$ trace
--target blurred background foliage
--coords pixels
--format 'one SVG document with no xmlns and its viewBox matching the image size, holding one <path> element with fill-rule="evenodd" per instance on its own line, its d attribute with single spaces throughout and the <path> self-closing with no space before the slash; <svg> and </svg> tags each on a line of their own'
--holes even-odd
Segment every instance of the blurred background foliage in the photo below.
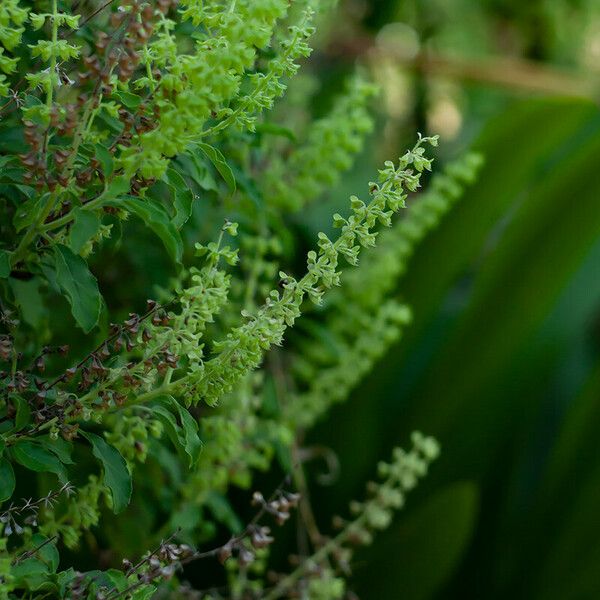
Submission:
<svg viewBox="0 0 600 600">
<path fill-rule="evenodd" d="M 312 488 L 313 504 L 323 521 L 360 492 L 375 463 L 416 426 L 439 438 L 444 453 L 426 483 L 392 527 L 359 560 L 354 573 L 355 590 L 362 599 L 493 598 L 587 599 L 600 597 L 600 454 L 596 437 L 600 420 L 600 84 L 600 2 L 589 0 L 376 0 L 343 2 L 313 62 L 314 113 L 324 111 L 348 69 L 358 61 L 381 85 L 379 125 L 360 161 L 338 190 L 297 221 L 310 240 L 330 213 L 341 205 L 349 191 L 361 190 L 381 158 L 398 155 L 416 129 L 442 135 L 437 167 L 472 147 L 484 153 L 486 163 L 478 181 L 433 234 L 420 245 L 397 292 L 414 310 L 414 321 L 401 342 L 385 357 L 347 403 L 334 409 L 306 441 L 334 452 L 341 466 L 332 485 Z M 328 468 L 315 460 L 314 475 Z"/>
</svg>

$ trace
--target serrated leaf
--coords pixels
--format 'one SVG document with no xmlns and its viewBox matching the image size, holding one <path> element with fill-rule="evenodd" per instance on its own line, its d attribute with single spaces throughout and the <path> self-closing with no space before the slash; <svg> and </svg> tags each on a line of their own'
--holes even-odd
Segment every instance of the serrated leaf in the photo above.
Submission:
<svg viewBox="0 0 600 600">
<path fill-rule="evenodd" d="M 13 468 L 10 462 L 6 458 L 2 457 L 0 460 L 0 502 L 3 502 L 11 497 L 15 488 L 15 477 Z"/>
<path fill-rule="evenodd" d="M 74 221 L 70 231 L 69 240 L 69 244 L 72 250 L 75 254 L 79 254 L 85 245 L 99 230 L 101 223 L 99 218 L 96 213 L 78 208 L 71 211 L 74 216 Z"/>
<path fill-rule="evenodd" d="M 232 193 L 236 191 L 236 181 L 231 168 L 223 155 L 217 148 L 205 143 L 197 143 L 198 147 L 212 163 L 229 187 Z"/>
<path fill-rule="evenodd" d="M 25 440 L 16 442 L 12 449 L 13 454 L 16 461 L 28 469 L 37 472 L 46 472 L 55 473 L 58 477 L 61 483 L 65 483 L 68 479 L 67 472 L 65 468 L 56 455 L 45 448 L 41 445 L 35 442 Z"/>
<path fill-rule="evenodd" d="M 92 454 L 101 462 L 104 473 L 104 482 L 111 492 L 113 503 L 113 512 L 117 514 L 126 508 L 130 501 L 132 490 L 132 482 L 130 474 L 124 459 L 117 449 L 110 445 L 101 437 L 92 433 L 80 431 L 80 434 L 88 440 L 92 446 Z"/>
<path fill-rule="evenodd" d="M 180 235 L 164 208 L 156 201 L 150 198 L 138 198 L 129 196 L 117 201 L 111 201 L 106 204 L 124 209 L 132 213 L 139 218 L 156 233 L 163 243 L 167 251 L 173 260 L 180 263 L 183 250 L 183 243 Z"/>
<path fill-rule="evenodd" d="M 73 315 L 76 321 L 85 333 L 89 333 L 96 325 L 99 318 L 102 302 L 96 279 L 89 270 L 85 261 L 79 256 L 73 253 L 71 249 L 58 243 L 53 249 L 55 264 L 56 279 L 58 284 L 70 303 Z"/>
</svg>

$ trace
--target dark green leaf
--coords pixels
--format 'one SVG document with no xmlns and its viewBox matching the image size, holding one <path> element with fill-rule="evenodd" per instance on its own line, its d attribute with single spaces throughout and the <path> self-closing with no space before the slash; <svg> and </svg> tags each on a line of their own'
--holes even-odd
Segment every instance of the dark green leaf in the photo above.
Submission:
<svg viewBox="0 0 600 600">
<path fill-rule="evenodd" d="M 183 250 L 183 243 L 180 235 L 164 208 L 156 201 L 150 198 L 138 198 L 129 196 L 117 201 L 111 201 L 106 204 L 124 209 L 132 213 L 141 219 L 145 224 L 151 228 L 162 241 L 171 258 L 180 263 Z"/>
<path fill-rule="evenodd" d="M 9 261 L 10 254 L 7 250 L 0 250 L 0 278 L 5 278 L 9 277 L 11 269 L 10 268 L 10 259 Z"/>
<path fill-rule="evenodd" d="M 12 465 L 6 458 L 2 457 L 0 459 L 0 502 L 3 502 L 11 497 L 15 488 L 15 477 Z"/>
<path fill-rule="evenodd" d="M 71 457 L 71 454 L 73 450 L 73 446 L 72 442 L 69 442 L 60 437 L 54 440 L 47 436 L 40 437 L 40 443 L 48 450 L 55 454 L 62 463 L 69 465 L 74 463 Z"/>
<path fill-rule="evenodd" d="M 131 183 L 129 178 L 123 175 L 116 177 L 108 184 L 106 188 L 98 198 L 97 201 L 99 205 L 108 205 L 112 202 L 127 194 L 130 190 Z"/>
<path fill-rule="evenodd" d="M 13 446 L 12 451 L 16 461 L 28 469 L 38 472 L 49 472 L 57 474 L 61 483 L 65 483 L 68 479 L 66 469 L 56 456 L 56 455 L 45 448 L 41 445 L 35 442 L 24 440 L 18 442 Z"/>
<path fill-rule="evenodd" d="M 34 557 L 40 559 L 48 568 L 51 573 L 55 573 L 59 565 L 59 554 L 55 544 L 52 542 L 47 542 L 48 538 L 41 534 L 37 533 L 32 536 L 31 543 L 32 548 L 40 547 L 38 551 L 35 553 Z"/>
<path fill-rule="evenodd" d="M 17 233 L 29 226 L 38 218 L 41 208 L 47 200 L 48 194 L 36 195 L 20 205 L 17 209 L 13 218 L 13 224 Z"/>
<path fill-rule="evenodd" d="M 96 279 L 89 270 L 85 261 L 79 256 L 75 254 L 66 246 L 58 244 L 53 248 L 55 260 L 55 269 L 57 282 L 63 292 L 66 296 L 71 306 L 73 316 L 85 333 L 91 331 L 98 322 L 102 302 Z"/>
<path fill-rule="evenodd" d="M 370 598 L 401 598 L 405 600 L 424 600 L 435 597 L 440 588 L 449 577 L 460 560 L 472 536 L 478 512 L 478 488 L 471 482 L 459 482 L 451 485 L 437 493 L 405 518 L 399 517 L 398 522 L 383 534 L 374 548 L 367 579 L 362 581 L 363 589 L 368 589 Z"/>
<path fill-rule="evenodd" d="M 75 208 L 72 212 L 74 216 L 74 221 L 70 231 L 69 242 L 71 249 L 75 254 L 79 254 L 85 245 L 98 231 L 101 224 L 100 219 L 96 213 L 79 208 Z"/>
<path fill-rule="evenodd" d="M 48 583 L 48 575 L 50 571 L 49 567 L 41 560 L 37 558 L 29 558 L 20 562 L 12 567 L 10 572 L 18 587 L 24 588 L 31 591 L 39 590 L 40 587 Z"/>
<path fill-rule="evenodd" d="M 217 521 L 223 524 L 234 534 L 239 534 L 243 528 L 243 523 L 235 512 L 228 500 L 222 494 L 212 491 L 207 494 L 205 502 L 208 507 Z"/>
<path fill-rule="evenodd" d="M 14 399 L 16 405 L 16 409 L 15 426 L 14 430 L 18 432 L 26 425 L 30 422 L 31 411 L 28 402 L 23 398 L 17 395 Z"/>
<path fill-rule="evenodd" d="M 97 435 L 88 432 L 80 431 L 81 435 L 87 439 L 91 443 L 94 456 L 100 461 L 103 467 L 104 475 L 104 482 L 111 491 L 113 502 L 113 511 L 115 514 L 124 510 L 129 503 L 132 492 L 132 482 L 130 474 L 125 461 L 117 449 L 110 445 L 102 438 Z"/>
<path fill-rule="evenodd" d="M 45 317 L 47 313 L 40 290 L 41 281 L 37 276 L 29 280 L 10 279 L 9 284 L 13 292 L 15 299 L 15 304 L 19 307 L 22 319 L 36 330 L 42 326 Z"/>
</svg>

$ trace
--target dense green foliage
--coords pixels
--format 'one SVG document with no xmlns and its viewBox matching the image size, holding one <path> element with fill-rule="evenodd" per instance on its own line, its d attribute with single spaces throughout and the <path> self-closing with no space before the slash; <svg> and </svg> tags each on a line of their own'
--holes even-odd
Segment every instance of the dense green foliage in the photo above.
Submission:
<svg viewBox="0 0 600 600">
<path fill-rule="evenodd" d="M 598 108 L 585 100 L 543 99 L 507 104 L 507 93 L 460 85 L 446 78 L 459 74 L 508 87 L 594 96 L 591 81 L 560 71 L 539 72 L 531 59 L 565 67 L 589 64 L 594 29 L 567 43 L 588 19 L 600 26 L 597 7 L 583 0 L 538 0 L 529 6 L 507 0 L 360 3 L 307 0 L 135 0 L 123 1 L 4 0 L 0 10 L 0 598 L 332 599 L 466 597 L 586 598 L 598 593 L 597 478 L 593 420 L 598 407 L 598 345 L 589 342 L 600 297 L 597 274 L 600 227 L 596 174 L 600 142 Z M 510 59 L 491 70 L 444 59 L 447 48 L 493 56 L 496 31 Z M 409 143 L 398 159 L 377 165 L 381 155 Z M 392 521 L 409 496 L 404 518 Z M 331 473 L 316 471 L 324 459 Z"/>
<path fill-rule="evenodd" d="M 331 543 L 315 542 L 315 553 L 272 587 L 259 574 L 272 538 L 260 519 L 271 514 L 281 525 L 302 498 L 280 487 L 269 501 L 254 493 L 260 512 L 245 528 L 227 500 L 231 486 L 250 487 L 255 471 L 269 468 L 276 454 L 293 479 L 296 432 L 327 409 L 327 388 L 353 366 L 357 353 L 363 374 L 397 335 L 407 310 L 380 292 L 375 303 L 352 299 L 368 324 L 364 332 L 343 334 L 348 347 L 306 384 L 292 373 L 308 356 L 273 350 L 311 302 L 320 306 L 327 291 L 341 284 L 343 264 L 357 265 L 361 249 L 374 246 L 381 227 L 389 226 L 432 162 L 425 152 L 438 138 L 423 137 L 395 163 L 387 161 L 370 187 L 367 203 L 352 195 L 348 216 L 334 215 L 337 237 L 320 233 L 302 274 L 294 278 L 286 245 L 286 216 L 300 210 L 347 170 L 371 124 L 365 105 L 375 88 L 354 77 L 330 113 L 310 126 L 302 142 L 291 131 L 260 117 L 284 91 L 300 57 L 306 57 L 320 7 L 308 1 L 289 6 L 286 0 L 222 2 L 131 2 L 112 11 L 94 11 L 82 21 L 55 0 L 48 7 L 16 1 L 3 5 L 2 43 L 14 56 L 4 58 L 2 137 L 15 145 L 2 154 L 2 362 L 2 501 L 11 501 L 0 515 L 4 537 L 0 593 L 7 598 L 26 593 L 79 598 L 148 598 L 161 586 L 179 595 L 183 564 L 217 555 L 231 567 L 229 591 L 212 595 L 264 594 L 275 599 L 295 589 L 319 590 L 319 597 L 338 598 L 345 592 L 338 565 L 350 562 L 349 541 L 368 543 L 372 531 L 385 528 L 438 451 L 436 442 L 415 433 L 411 452 L 396 451 L 392 463 L 381 465 L 382 484 L 373 484 L 368 501 L 354 506 L 357 515 Z M 106 248 L 128 255 L 131 232 L 129 218 L 137 218 L 160 240 L 173 264 L 165 281 L 148 265 L 135 275 L 159 287 L 158 298 L 119 323 L 110 323 L 120 304 L 106 298 L 94 258 Z M 130 548 L 143 559 L 118 570 L 80 572 L 78 561 L 65 570 L 58 548 L 79 549 L 93 527 L 113 545 L 104 509 L 123 515 L 130 529 L 143 528 L 139 509 L 155 506 L 152 526 Z M 405 256 L 411 245 L 456 196 L 455 185 L 472 176 L 472 160 L 438 179 L 431 196 L 381 251 Z M 193 547 L 214 537 L 216 522 L 230 529 L 233 538 L 207 553 Z M 334 394 L 340 401 L 358 380 L 355 376 Z M 13 496 L 26 490 L 42 499 L 21 502 Z M 34 486 L 26 471 L 40 474 Z M 132 310 L 144 298 L 134 295 Z M 278 142 L 286 137 L 285 157 Z"/>
</svg>

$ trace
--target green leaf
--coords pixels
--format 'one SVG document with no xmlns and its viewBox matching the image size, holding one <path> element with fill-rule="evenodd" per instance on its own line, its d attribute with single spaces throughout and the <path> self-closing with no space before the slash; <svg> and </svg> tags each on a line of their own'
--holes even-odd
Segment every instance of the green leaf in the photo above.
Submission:
<svg viewBox="0 0 600 600">
<path fill-rule="evenodd" d="M 269 134 L 286 138 L 293 142 L 296 142 L 296 137 L 293 131 L 286 127 L 270 122 L 264 122 L 262 123 L 257 123 L 255 127 L 256 133 L 265 134 Z"/>
<path fill-rule="evenodd" d="M 91 443 L 93 455 L 101 462 L 104 472 L 104 482 L 111 491 L 113 502 L 113 512 L 116 514 L 124 510 L 130 501 L 132 490 L 132 482 L 130 474 L 124 459 L 117 449 L 110 445 L 102 438 L 92 433 L 81 431 L 79 433 Z"/>
<path fill-rule="evenodd" d="M 198 434 L 198 423 L 186 409 L 182 406 L 171 396 L 164 396 L 153 408 L 156 415 L 162 422 L 172 442 L 178 450 L 182 450 L 187 454 L 190 468 L 194 466 L 198 459 L 202 448 L 202 443 Z"/>
<path fill-rule="evenodd" d="M 112 155 L 106 147 L 100 144 L 96 144 L 95 149 L 95 154 L 96 158 L 100 161 L 105 179 L 107 179 L 111 177 L 114 171 L 114 163 Z"/>
<path fill-rule="evenodd" d="M 20 205 L 17 209 L 13 218 L 13 224 L 17 233 L 29 226 L 35 221 L 39 214 L 40 209 L 45 203 L 49 194 L 40 195 L 36 195 Z"/>
<path fill-rule="evenodd" d="M 45 543 L 48 539 L 45 535 L 37 533 L 32 536 L 31 543 L 32 548 L 38 547 L 44 545 L 35 553 L 34 557 L 39 558 L 48 568 L 51 573 L 55 573 L 59 565 L 60 558 L 56 546 L 53 542 Z"/>
<path fill-rule="evenodd" d="M 28 402 L 23 398 L 19 396 L 14 397 L 16 405 L 16 413 L 14 431 L 18 432 L 26 425 L 30 422 L 31 412 Z"/>
<path fill-rule="evenodd" d="M 171 168 L 169 168 L 166 173 L 167 180 L 174 190 L 174 202 L 175 216 L 173 220 L 174 226 L 179 230 L 188 220 L 192 212 L 192 207 L 194 196 L 184 179 L 178 172 Z"/>
<path fill-rule="evenodd" d="M 11 272 L 10 265 L 10 259 L 9 261 L 10 253 L 5 250 L 0 250 L 0 278 L 8 278 Z"/>
<path fill-rule="evenodd" d="M 212 491 L 206 495 L 205 501 L 206 505 L 212 513 L 214 517 L 218 522 L 223 524 L 234 534 L 238 534 L 242 531 L 244 526 L 242 522 L 229 502 L 226 497 L 219 493 Z"/>
<path fill-rule="evenodd" d="M 132 596 L 132 600 L 150 600 L 154 595 L 157 589 L 155 585 L 147 584 L 142 587 L 135 590 Z"/>
<path fill-rule="evenodd" d="M 97 200 L 114 200 L 121 196 L 126 194 L 129 192 L 131 185 L 130 179 L 125 176 L 120 176 L 114 178 L 109 184 L 106 189 Z"/>
<path fill-rule="evenodd" d="M 16 443 L 12 449 L 13 454 L 16 461 L 28 469 L 37 472 L 48 472 L 55 473 L 58 477 L 61 483 L 66 483 L 68 479 L 67 472 L 64 466 L 54 454 L 40 444 L 31 441 L 23 440 Z"/>
<path fill-rule="evenodd" d="M 139 198 L 128 196 L 118 201 L 110 201 L 106 204 L 124 209 L 132 213 L 141 219 L 145 224 L 151 228 L 162 241 L 167 251 L 173 260 L 180 263 L 183 250 L 183 243 L 180 235 L 164 208 L 156 201 L 150 198 Z"/>
<path fill-rule="evenodd" d="M 3 502 L 11 497 L 15 488 L 15 477 L 13 468 L 10 462 L 6 458 L 2 457 L 0 460 L 0 502 Z"/>
<path fill-rule="evenodd" d="M 35 277 L 29 280 L 22 280 L 11 278 L 9 284 L 13 292 L 16 304 L 20 309 L 22 319 L 36 330 L 40 329 L 47 314 L 40 289 L 41 282 L 39 277 Z"/>
<path fill-rule="evenodd" d="M 71 454 L 73 450 L 73 446 L 72 442 L 69 442 L 60 437 L 54 440 L 47 436 L 40 437 L 40 442 L 46 449 L 55 454 L 62 463 L 67 465 L 74 464 L 74 462 L 71 457 Z"/>
<path fill-rule="evenodd" d="M 123 572 L 116 569 L 111 569 L 106 572 L 106 577 L 110 580 L 113 585 L 115 589 L 121 592 L 127 588 L 129 584 L 127 577 Z"/>
<path fill-rule="evenodd" d="M 0 170 L 4 171 L 5 166 L 12 161 L 14 161 L 15 157 L 13 156 L 0 156 Z"/>
<path fill-rule="evenodd" d="M 96 235 L 100 227 L 101 223 L 100 219 L 96 213 L 79 208 L 75 208 L 72 212 L 74 216 L 74 221 L 70 231 L 69 240 L 70 247 L 75 254 L 79 254 L 85 245 L 92 237 Z"/>
<path fill-rule="evenodd" d="M 111 95 L 118 100 L 125 106 L 130 109 L 134 109 L 138 108 L 142 101 L 141 97 L 125 91 L 116 91 Z"/>
<path fill-rule="evenodd" d="M 258 210 L 264 210 L 265 203 L 261 192 L 255 181 L 240 169 L 234 166 L 234 174 L 240 188 L 254 204 Z"/>
<path fill-rule="evenodd" d="M 451 575 L 462 557 L 472 537 L 478 512 L 479 496 L 477 487 L 472 482 L 459 482 L 446 487 L 422 504 L 405 518 L 400 517 L 390 529 L 379 537 L 369 559 L 370 567 L 359 585 L 357 592 L 369 590 L 369 598 L 401 598 L 405 600 L 424 600 L 436 597 L 438 592 Z"/>
<path fill-rule="evenodd" d="M 211 171 L 208 166 L 196 151 L 191 153 L 178 157 L 177 162 L 183 166 L 185 173 L 189 175 L 193 182 L 202 189 L 208 191 L 217 191 L 218 187 Z"/>
<path fill-rule="evenodd" d="M 58 243 L 53 249 L 55 264 L 56 279 L 58 284 L 70 303 L 73 315 L 76 321 L 85 333 L 89 333 L 96 325 L 99 318 L 102 302 L 96 278 L 91 274 L 85 261 L 79 256 L 73 253 L 71 249 Z"/>
<path fill-rule="evenodd" d="M 48 577 L 50 570 L 48 566 L 41 560 L 37 558 L 28 558 L 11 567 L 10 573 L 18 587 L 25 588 L 30 591 L 36 591 L 42 586 L 48 583 Z"/>
<path fill-rule="evenodd" d="M 198 143 L 197 146 L 209 159 L 223 178 L 232 192 L 235 192 L 236 188 L 236 181 L 231 168 L 226 161 L 224 156 L 217 148 L 205 143 Z"/>
</svg>

